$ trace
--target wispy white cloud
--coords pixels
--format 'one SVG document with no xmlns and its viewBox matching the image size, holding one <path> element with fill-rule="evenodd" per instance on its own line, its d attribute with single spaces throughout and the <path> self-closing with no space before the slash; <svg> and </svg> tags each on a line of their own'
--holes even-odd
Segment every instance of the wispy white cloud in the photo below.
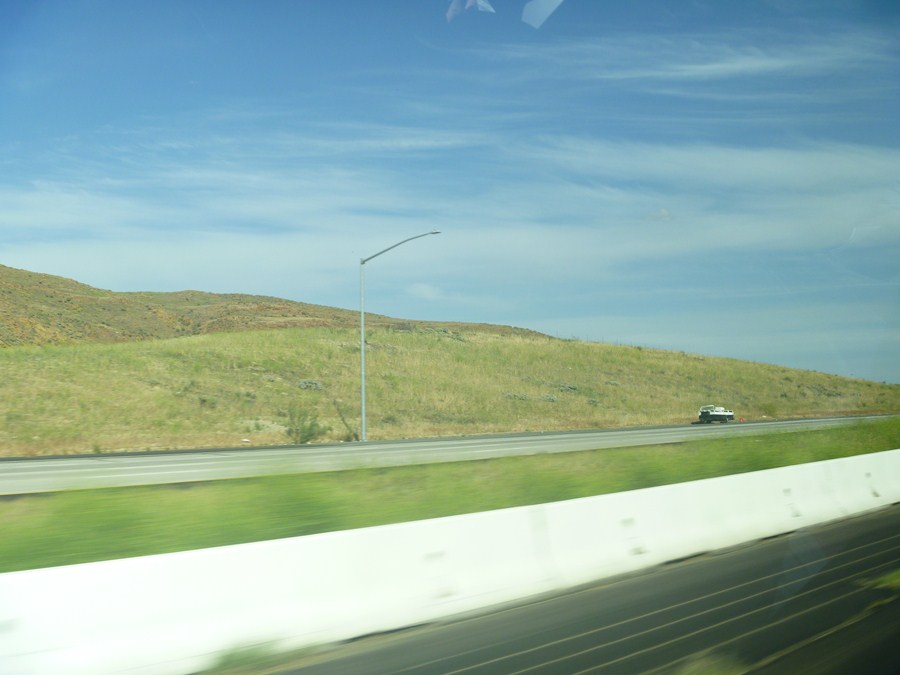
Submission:
<svg viewBox="0 0 900 675">
<path fill-rule="evenodd" d="M 483 59 L 532 65 L 531 69 L 521 71 L 522 76 L 540 77 L 550 75 L 573 78 L 619 80 L 716 80 L 775 75 L 803 76 L 855 71 L 873 66 L 888 66 L 897 60 L 891 39 L 873 33 L 848 31 L 799 35 L 792 33 L 758 33 L 751 30 L 735 31 L 729 33 L 670 35 L 636 34 L 601 37 L 562 43 L 532 44 L 512 44 L 479 52 Z"/>
<path fill-rule="evenodd" d="M 532 141 L 478 138 L 471 164 L 488 155 L 495 175 L 476 184 L 467 180 L 467 163 L 428 170 L 427 176 L 402 168 L 403 160 L 427 147 L 440 165 L 442 143 L 388 144 L 399 162 L 388 166 L 359 159 L 384 151 L 384 144 L 363 144 L 356 162 L 345 162 L 339 153 L 299 159 L 287 148 L 304 144 L 305 134 L 229 138 L 215 134 L 191 141 L 207 150 L 184 159 L 175 134 L 146 156 L 144 147 L 119 145 L 106 160 L 96 158 L 67 182 L 35 181 L 25 189 L 0 185 L 0 245 L 43 240 L 41 233 L 67 231 L 69 240 L 83 236 L 93 247 L 126 243 L 162 253 L 210 250 L 210 237 L 235 245 L 234 234 L 244 233 L 239 249 L 281 247 L 284 237 L 314 235 L 352 261 L 414 231 L 436 228 L 455 234 L 439 244 L 444 260 L 486 280 L 502 269 L 505 277 L 542 278 L 555 283 L 590 280 L 613 274 L 634 262 L 689 253 L 699 242 L 710 252 L 747 249 L 800 250 L 840 245 L 896 244 L 900 235 L 900 210 L 896 201 L 896 176 L 900 174 L 900 155 L 895 150 L 842 144 L 807 144 L 793 148 L 752 148 L 601 141 L 588 138 L 543 136 Z M 133 270 L 120 253 L 106 256 L 110 264 Z M 371 130 L 375 141 L 391 134 L 377 125 Z M 332 139 L 322 136 L 317 142 L 326 147 Z"/>
<path fill-rule="evenodd" d="M 759 354 L 759 358 L 799 364 L 803 340 L 827 333 L 844 346 L 882 340 L 895 324 L 876 324 L 878 315 L 896 310 L 896 272 L 890 273 L 887 252 L 900 249 L 900 156 L 891 114 L 900 104 L 893 83 L 900 63 L 895 46 L 884 34 L 859 28 L 790 34 L 777 24 L 767 31 L 736 28 L 714 33 L 600 33 L 593 38 L 557 40 L 552 31 L 516 44 L 495 43 L 474 53 L 456 44 L 412 62 L 363 64 L 358 72 L 297 80 L 271 97 L 250 86 L 229 101 L 219 92 L 199 102 L 103 117 L 115 121 L 45 138 L 0 138 L 0 263 L 63 275 L 114 290 L 202 290 L 258 293 L 347 307 L 357 304 L 359 259 L 418 232 L 437 229 L 445 234 L 399 248 L 373 264 L 367 278 L 372 312 L 402 316 L 516 323 L 559 334 L 739 356 Z M 868 294 L 879 299 L 862 313 L 860 299 Z M 816 273 L 810 259 L 835 268 Z M 25 91 L 14 82 L 3 81 L 6 91 Z M 777 333 L 782 351 L 766 343 Z M 854 320 L 872 328 L 855 334 Z"/>
<path fill-rule="evenodd" d="M 138 207 L 138 203 L 127 196 L 106 191 L 95 186 L 77 185 L 39 180 L 25 187 L 0 185 L 0 223 L 3 231 L 0 235 L 0 241 L 17 231 L 19 237 L 27 231 L 39 237 L 43 231 L 75 233 L 89 230 L 100 234 L 127 227 Z"/>
<path fill-rule="evenodd" d="M 743 46 L 734 46 L 723 39 L 707 40 L 702 35 L 689 40 L 674 40 L 670 38 L 656 44 L 655 59 L 649 67 L 633 69 L 623 68 L 608 72 L 600 72 L 598 76 L 612 79 L 705 80 L 716 80 L 777 75 L 798 76 L 827 73 L 833 76 L 838 71 L 854 71 L 873 64 L 889 64 L 893 59 L 889 42 L 866 34 L 843 34 L 792 39 L 766 46 L 760 46 L 757 40 Z M 738 45 L 747 39 L 746 33 L 738 38 Z"/>
<path fill-rule="evenodd" d="M 900 236 L 900 219 L 896 183 L 900 170 L 900 152 L 894 149 L 840 144 L 805 144 L 798 147 L 745 148 L 724 146 L 655 144 L 599 141 L 571 138 L 553 138 L 520 151 L 558 168 L 557 174 L 595 187 L 584 189 L 585 199 L 572 209 L 585 213 L 603 213 L 585 209 L 593 191 L 595 208 L 603 201 L 612 206 L 608 196 L 615 193 L 615 208 L 606 211 L 630 225 L 638 223 L 645 213 L 664 208 L 668 214 L 667 223 L 679 218 L 678 237 L 683 233 L 683 225 L 702 229 L 713 228 L 732 234 L 741 230 L 742 243 L 777 241 L 779 246 L 816 247 L 850 242 L 854 228 L 865 227 L 869 237 L 896 242 Z M 711 247 L 728 246 L 728 240 L 708 242 Z"/>
<path fill-rule="evenodd" d="M 284 132 L 225 135 L 216 132 L 189 136 L 172 129 L 152 143 L 135 134 L 131 142 L 118 138 L 86 141 L 83 147 L 69 147 L 46 160 L 44 171 L 54 177 L 0 185 L 0 241 L 15 228 L 23 236 L 45 230 L 66 230 L 72 235 L 90 231 L 92 237 L 117 236 L 130 231 L 193 230 L 205 231 L 243 227 L 264 233 L 276 230 L 324 230 L 346 232 L 379 224 L 378 213 L 386 220 L 412 217 L 428 204 L 417 204 L 398 169 L 383 165 L 391 156 L 409 158 L 422 152 L 435 153 L 475 142 L 467 135 L 373 125 L 370 129 L 353 128 L 354 139 L 349 139 L 345 128 L 317 134 Z"/>
</svg>

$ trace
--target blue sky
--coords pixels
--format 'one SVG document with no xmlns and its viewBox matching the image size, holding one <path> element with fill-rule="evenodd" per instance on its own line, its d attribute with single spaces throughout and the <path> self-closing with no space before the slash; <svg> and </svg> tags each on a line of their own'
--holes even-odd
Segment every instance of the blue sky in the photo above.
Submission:
<svg viewBox="0 0 900 675">
<path fill-rule="evenodd" d="M 893 3 L 839 0 L 656 1 L 564 0 L 538 28 L 521 21 L 524 0 L 490 0 L 494 13 L 470 6 L 448 22 L 448 0 L 145 1 L 73 0 L 36 2 L 0 1 L 0 263 L 119 291 L 190 289 L 261 294 L 353 309 L 359 304 L 359 260 L 409 236 L 435 229 L 443 234 L 408 243 L 366 264 L 366 310 L 398 317 L 512 324 L 558 336 L 720 355 L 900 383 L 900 6 Z"/>
</svg>

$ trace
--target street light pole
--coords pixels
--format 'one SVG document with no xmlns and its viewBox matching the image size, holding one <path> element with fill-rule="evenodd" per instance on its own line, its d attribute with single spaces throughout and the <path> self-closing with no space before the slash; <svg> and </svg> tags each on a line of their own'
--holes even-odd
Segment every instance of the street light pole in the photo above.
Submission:
<svg viewBox="0 0 900 675">
<path fill-rule="evenodd" d="M 361 426 L 360 441 L 367 441 L 366 424 L 366 352 L 365 329 L 365 280 L 364 267 L 367 262 L 407 242 L 426 236 L 440 234 L 440 231 L 430 231 L 403 240 L 368 257 L 360 259 L 360 365 L 361 381 L 360 392 Z"/>
</svg>

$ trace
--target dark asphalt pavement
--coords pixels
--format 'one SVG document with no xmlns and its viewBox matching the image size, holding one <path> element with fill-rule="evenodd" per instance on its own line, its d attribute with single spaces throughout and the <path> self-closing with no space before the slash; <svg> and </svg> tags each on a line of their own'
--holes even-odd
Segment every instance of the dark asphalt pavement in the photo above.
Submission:
<svg viewBox="0 0 900 675">
<path fill-rule="evenodd" d="M 438 673 L 744 673 L 889 673 L 900 672 L 898 590 L 876 588 L 867 582 L 900 568 L 900 505 L 870 514 L 662 567 L 487 614 L 356 641 L 292 664 L 277 672 L 312 674 L 393 673 L 425 674 Z"/>
</svg>

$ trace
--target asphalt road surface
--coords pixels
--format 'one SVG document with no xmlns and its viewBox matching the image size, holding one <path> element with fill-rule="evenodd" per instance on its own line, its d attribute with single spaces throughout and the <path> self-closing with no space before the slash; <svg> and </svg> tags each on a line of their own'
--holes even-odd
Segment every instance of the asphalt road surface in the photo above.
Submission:
<svg viewBox="0 0 900 675">
<path fill-rule="evenodd" d="M 754 423 L 702 424 L 612 430 L 461 437 L 431 439 L 256 448 L 227 448 L 196 451 L 174 451 L 0 460 L 0 495 L 28 494 L 72 489 L 194 482 L 286 473 L 305 473 L 483 459 L 511 456 L 683 442 L 691 439 L 744 434 L 750 435 L 780 431 L 818 429 L 851 423 L 867 417 L 843 417 Z"/>
<path fill-rule="evenodd" d="M 896 505 L 877 512 L 673 564 L 487 614 L 355 641 L 265 672 L 316 674 L 532 673 L 536 674 L 581 673 L 864 673 L 874 675 L 900 672 L 900 589 L 877 588 L 868 582 L 900 569 L 900 506 Z"/>
</svg>

